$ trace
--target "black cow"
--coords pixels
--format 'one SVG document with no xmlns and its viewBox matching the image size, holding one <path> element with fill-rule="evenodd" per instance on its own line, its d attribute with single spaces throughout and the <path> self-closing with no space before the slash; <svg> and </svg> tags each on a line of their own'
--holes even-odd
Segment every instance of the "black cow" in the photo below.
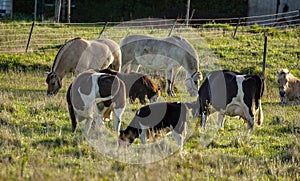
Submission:
<svg viewBox="0 0 300 181">
<path fill-rule="evenodd" d="M 155 132 L 162 129 L 167 128 L 171 129 L 176 140 L 178 146 L 182 149 L 183 145 L 183 133 L 185 136 L 186 128 L 186 122 L 189 118 L 188 105 L 184 103 L 176 102 L 169 103 L 167 102 L 158 102 L 160 103 L 155 103 L 147 105 L 141 108 L 137 111 L 135 116 L 128 126 L 125 130 L 121 130 L 120 133 L 119 139 L 123 141 L 127 144 L 130 145 L 135 139 L 139 137 L 144 145 L 146 141 L 146 134 L 147 130 L 153 131 Z"/>
<path fill-rule="evenodd" d="M 211 105 L 215 110 L 219 112 L 218 122 L 221 127 L 225 126 L 224 125 L 224 119 L 225 115 L 234 116 L 239 116 L 245 120 L 248 124 L 248 129 L 253 129 L 254 123 L 254 116 L 258 111 L 258 117 L 257 124 L 261 126 L 263 119 L 263 115 L 261 103 L 261 98 L 263 94 L 264 87 L 264 83 L 260 77 L 256 75 L 247 75 L 234 72 L 226 70 L 218 70 L 209 73 L 203 83 L 199 89 L 198 95 L 198 100 L 200 108 L 199 112 L 202 119 L 202 127 L 206 128 L 205 127 L 206 120 L 208 115 L 210 114 L 209 105 Z"/>
</svg>

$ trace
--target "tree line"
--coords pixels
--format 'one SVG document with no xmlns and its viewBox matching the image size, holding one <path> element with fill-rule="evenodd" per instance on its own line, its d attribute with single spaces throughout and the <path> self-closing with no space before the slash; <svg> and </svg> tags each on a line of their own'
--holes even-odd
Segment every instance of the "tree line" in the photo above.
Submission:
<svg viewBox="0 0 300 181">
<path fill-rule="evenodd" d="M 112 21 L 125 21 L 142 18 L 185 18 L 187 0 L 151 0 L 153 1 L 145 0 L 114 0 L 110 1 L 104 0 L 71 0 L 71 22 L 89 22 Z M 248 0 L 211 0 L 209 1 L 190 1 L 190 11 L 195 10 L 193 18 L 206 18 L 229 17 L 246 16 Z M 30 18 L 33 14 L 35 1 L 29 0 L 20 0 L 18 1 L 13 1 L 13 7 L 14 17 L 18 16 Z M 37 16 L 39 20 L 44 19 L 49 19 L 54 18 L 55 6 L 55 0 L 37 0 Z M 67 0 L 61 0 L 62 4 L 62 11 L 66 11 L 67 5 L 66 6 Z M 66 21 L 65 13 L 61 13 L 61 20 Z"/>
</svg>

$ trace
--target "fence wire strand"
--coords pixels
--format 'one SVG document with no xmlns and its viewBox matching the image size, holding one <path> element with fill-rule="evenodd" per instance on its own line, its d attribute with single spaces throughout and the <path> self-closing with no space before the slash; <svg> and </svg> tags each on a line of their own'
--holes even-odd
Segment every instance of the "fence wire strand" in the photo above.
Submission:
<svg viewBox="0 0 300 181">
<path fill-rule="evenodd" d="M 249 32 L 252 27 L 257 24 L 255 27 L 255 31 L 261 32 L 271 27 L 275 28 L 279 31 L 294 31 L 293 28 L 300 25 L 300 10 L 283 13 L 246 17 L 225 18 L 211 19 L 191 19 L 189 28 L 184 24 L 180 23 L 185 21 L 182 19 L 144 19 L 127 22 L 108 22 L 108 26 L 101 37 L 109 38 L 118 42 L 123 38 L 129 35 L 136 34 L 146 34 L 161 38 L 168 36 L 169 32 L 175 21 L 177 22 L 171 35 L 178 35 L 192 41 L 196 41 L 205 38 L 212 39 L 220 37 L 226 37 L 231 38 L 238 24 L 242 28 L 237 28 L 236 36 L 256 36 L 259 34 Z M 86 23 L 56 23 L 36 22 L 34 27 L 33 32 L 29 46 L 29 51 L 36 52 L 56 51 L 67 41 L 76 37 L 80 37 L 86 39 L 96 39 L 106 22 Z M 18 22 L 4 23 L 0 23 L 0 53 L 24 53 L 32 23 L 16 23 Z"/>
</svg>

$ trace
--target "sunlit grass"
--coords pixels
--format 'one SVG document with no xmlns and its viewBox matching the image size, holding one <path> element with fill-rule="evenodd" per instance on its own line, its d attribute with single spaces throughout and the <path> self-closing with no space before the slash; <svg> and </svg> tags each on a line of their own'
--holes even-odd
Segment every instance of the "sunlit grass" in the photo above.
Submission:
<svg viewBox="0 0 300 181">
<path fill-rule="evenodd" d="M 266 87 L 262 102 L 264 115 L 264 121 L 261 127 L 255 126 L 254 131 L 247 131 L 247 125 L 242 119 L 226 117 L 224 129 L 214 128 L 215 134 L 204 137 L 206 130 L 198 129 L 197 119 L 189 121 L 192 128 L 190 137 L 184 144 L 183 155 L 178 150 L 164 159 L 151 164 L 133 165 L 117 161 L 103 154 L 89 143 L 83 132 L 84 123 L 80 124 L 79 129 L 73 134 L 65 97 L 68 86 L 73 79 L 73 75 L 68 75 L 63 81 L 63 86 L 58 95 L 52 98 L 46 97 L 45 71 L 49 71 L 56 52 L 42 54 L 0 54 L 0 61 L 1 65 L 0 80 L 0 180 L 142 180 L 238 180 L 299 180 L 300 154 L 300 121 L 300 106 L 280 106 L 276 81 L 276 73 L 278 69 L 286 67 L 294 74 L 300 78 L 299 57 L 299 31 L 287 32 L 275 31 L 269 36 L 266 75 Z M 212 69 L 209 65 L 217 64 L 215 67 L 250 73 L 260 74 L 263 48 L 263 37 L 255 28 L 248 32 L 251 36 L 237 34 L 236 39 L 226 37 L 206 38 L 207 43 L 206 47 L 211 53 L 202 68 L 204 76 Z M 176 96 L 170 99 L 164 92 L 159 100 L 163 101 L 177 101 L 188 102 L 197 100 L 188 96 L 183 81 L 185 74 L 181 71 L 175 86 Z M 136 104 L 127 104 L 126 111 L 123 117 L 122 129 L 128 125 L 135 113 L 142 106 L 137 100 Z M 201 58 L 204 51 L 201 47 L 203 42 L 192 41 Z M 107 122 L 106 127 L 112 130 L 113 122 Z M 137 147 L 142 146 L 138 139 L 132 146 Z M 121 31 L 120 36 L 126 36 L 126 31 Z M 150 143 L 156 142 L 150 139 Z M 153 30 L 153 34 L 158 33 Z"/>
</svg>

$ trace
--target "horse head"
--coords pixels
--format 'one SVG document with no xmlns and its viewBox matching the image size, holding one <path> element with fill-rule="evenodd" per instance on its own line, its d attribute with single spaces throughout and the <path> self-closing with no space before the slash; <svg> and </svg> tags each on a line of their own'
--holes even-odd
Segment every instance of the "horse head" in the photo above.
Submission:
<svg viewBox="0 0 300 181">
<path fill-rule="evenodd" d="M 198 72 L 194 72 L 191 76 L 186 78 L 185 83 L 186 86 L 189 93 L 191 97 L 194 97 L 198 95 L 198 90 L 199 80 L 200 80 L 204 79 L 202 78 L 202 74 L 201 73 L 197 71 Z"/>
<path fill-rule="evenodd" d="M 286 69 L 282 69 L 279 73 L 278 71 L 277 80 L 279 91 L 279 93 L 281 100 L 282 103 L 287 103 L 287 99 L 285 97 L 286 90 L 288 87 L 288 79 L 289 71 Z"/>
<path fill-rule="evenodd" d="M 59 90 L 62 86 L 61 82 L 61 78 L 54 72 L 51 72 L 47 75 L 46 82 L 48 84 L 47 95 L 49 97 L 56 95 Z"/>
<path fill-rule="evenodd" d="M 147 91 L 147 96 L 150 102 L 151 103 L 152 103 L 156 102 L 158 98 L 160 95 L 160 89 L 153 81 L 149 76 L 146 75 L 142 77 L 143 81 L 143 83 L 146 87 Z"/>
</svg>

